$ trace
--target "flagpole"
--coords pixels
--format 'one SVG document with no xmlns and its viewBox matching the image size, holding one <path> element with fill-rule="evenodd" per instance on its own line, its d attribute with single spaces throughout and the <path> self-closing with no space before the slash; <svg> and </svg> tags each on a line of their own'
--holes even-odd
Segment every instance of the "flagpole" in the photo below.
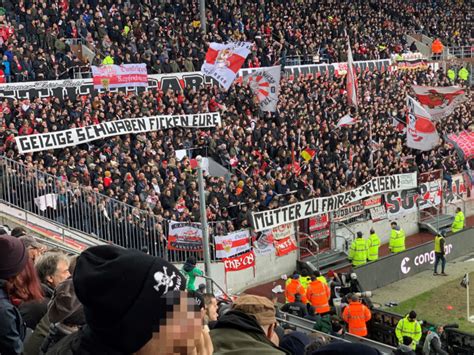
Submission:
<svg viewBox="0 0 474 355">
<path fill-rule="evenodd" d="M 470 312 L 469 295 L 469 272 L 467 272 L 467 285 L 466 289 L 467 295 L 467 319 L 469 323 L 470 321 Z"/>
</svg>

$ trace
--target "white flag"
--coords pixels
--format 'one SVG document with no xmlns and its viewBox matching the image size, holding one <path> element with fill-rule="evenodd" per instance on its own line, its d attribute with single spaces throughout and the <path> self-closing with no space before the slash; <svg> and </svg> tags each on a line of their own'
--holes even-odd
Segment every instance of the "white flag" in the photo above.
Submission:
<svg viewBox="0 0 474 355">
<path fill-rule="evenodd" d="M 415 100 L 409 96 L 407 96 L 407 105 L 408 109 L 407 120 L 407 146 L 411 148 L 426 151 L 430 150 L 438 145 L 440 139 L 435 124 L 431 121 L 431 117 L 427 111 Z"/>
<path fill-rule="evenodd" d="M 337 124 L 337 128 L 344 127 L 356 124 L 358 121 L 354 118 L 348 114 L 340 118 Z"/>
<path fill-rule="evenodd" d="M 357 74 L 354 65 L 351 48 L 349 39 L 348 42 L 348 47 L 347 58 L 348 56 L 347 66 L 346 85 L 348 105 L 358 107 L 357 87 L 358 89 Z"/>
<path fill-rule="evenodd" d="M 431 116 L 432 120 L 436 121 L 451 114 L 454 110 L 457 107 L 467 99 L 467 97 L 464 90 L 459 87 L 454 86 L 448 87 L 437 87 L 419 86 L 413 85 L 412 87 L 418 99 L 421 104 Z"/>
<path fill-rule="evenodd" d="M 263 112 L 264 111 L 275 112 L 278 101 L 278 99 L 280 88 L 281 66 L 274 66 L 272 67 L 261 68 L 250 73 L 246 78 L 248 84 L 258 101 Z"/>
<path fill-rule="evenodd" d="M 249 53 L 252 44 L 248 42 L 231 42 L 227 44 L 211 43 L 206 55 L 205 60 L 201 68 L 201 72 L 205 75 L 213 78 L 218 81 L 227 91 L 235 79 L 238 72 L 244 63 Z"/>
</svg>

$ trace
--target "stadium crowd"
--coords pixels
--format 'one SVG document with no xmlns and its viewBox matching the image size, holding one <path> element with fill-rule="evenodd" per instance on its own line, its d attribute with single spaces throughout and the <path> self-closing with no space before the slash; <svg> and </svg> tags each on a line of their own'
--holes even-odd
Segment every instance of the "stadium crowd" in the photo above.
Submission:
<svg viewBox="0 0 474 355">
<path fill-rule="evenodd" d="M 437 0 L 433 2 L 396 0 L 375 1 L 361 0 L 271 2 L 249 1 L 216 1 L 208 3 L 207 12 L 208 32 L 204 35 L 200 29 L 198 5 L 197 1 L 162 2 L 151 0 L 146 1 L 112 2 L 104 0 L 82 1 L 19 1 L 3 0 L 0 15 L 0 52 L 6 82 L 73 78 L 73 69 L 101 63 L 104 59 L 109 63 L 146 63 L 149 73 L 189 72 L 200 69 L 209 41 L 247 40 L 256 45 L 246 63 L 248 67 L 269 66 L 280 61 L 282 65 L 294 63 L 291 58 L 298 57 L 302 63 L 312 63 L 315 56 L 326 62 L 342 62 L 346 60 L 345 30 L 352 39 L 355 60 L 389 58 L 390 54 L 400 52 L 408 48 L 404 35 L 411 32 L 420 31 L 433 37 L 440 37 L 443 42 L 450 45 L 470 45 L 469 20 L 465 15 L 469 10 L 466 1 Z M 79 39 L 87 44 L 96 55 L 91 62 L 74 54 L 70 45 Z"/>
<path fill-rule="evenodd" d="M 21 189 L 17 180 L 10 182 L 9 196 L 15 203 L 26 204 L 36 197 L 52 192 L 59 194 L 55 218 L 86 231 L 101 235 L 120 226 L 105 227 L 112 216 L 143 229 L 143 222 L 131 215 L 123 216 L 113 199 L 80 198 L 81 191 L 64 187 L 64 182 L 80 185 L 130 205 L 152 216 L 157 231 L 161 234 L 166 227 L 162 220 L 199 221 L 199 203 L 196 170 L 191 168 L 190 158 L 199 154 L 211 157 L 229 169 L 233 176 L 227 184 L 223 178 L 206 175 L 207 214 L 210 222 L 224 221 L 219 228 L 229 231 L 247 227 L 248 210 L 266 209 L 312 197 L 326 196 L 359 186 L 373 176 L 387 175 L 415 170 L 422 172 L 443 168 L 447 177 L 463 170 L 463 163 L 451 147 L 444 143 L 429 152 L 416 151 L 405 147 L 405 134 L 400 129 L 406 113 L 405 98 L 412 84 L 449 86 L 450 82 L 442 72 L 428 71 L 368 72 L 359 73 L 361 103 L 358 111 L 347 107 L 344 77 L 302 77 L 282 80 L 277 113 L 263 113 L 254 101 L 249 86 L 237 82 L 226 95 L 215 86 L 209 86 L 196 90 L 187 88 L 182 92 L 145 92 L 141 94 L 108 93 L 103 95 L 61 99 L 14 100 L 11 106 L 6 98 L 2 101 L 0 148 L 7 158 L 24 162 L 30 167 L 52 175 L 56 179 L 28 174 L 27 196 L 13 195 Z M 220 110 L 223 117 L 223 126 L 211 129 L 177 129 L 133 135 L 124 135 L 73 147 L 23 155 L 18 155 L 13 138 L 17 135 L 50 132 L 128 117 L 137 117 L 164 114 L 185 114 Z M 453 114 L 436 124 L 440 135 L 467 129 L 472 123 L 468 99 Z M 356 125 L 338 129 L 337 120 L 349 112 L 359 121 Z M 316 152 L 314 158 L 307 162 L 299 156 L 306 147 Z M 177 160 L 176 150 L 187 149 L 190 157 Z M 86 217 L 99 214 L 99 220 Z M 371 130 L 373 145 L 368 143 Z"/>
</svg>

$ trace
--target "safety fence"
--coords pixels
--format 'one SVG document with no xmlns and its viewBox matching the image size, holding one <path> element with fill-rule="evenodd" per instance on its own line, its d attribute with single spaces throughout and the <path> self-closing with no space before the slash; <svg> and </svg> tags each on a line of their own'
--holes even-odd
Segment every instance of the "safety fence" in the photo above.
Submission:
<svg viewBox="0 0 474 355">
<path fill-rule="evenodd" d="M 0 200 L 8 204 L 38 215 L 46 219 L 71 229 L 85 233 L 101 240 L 130 248 L 147 249 L 150 254 L 163 257 L 173 262 L 182 262 L 192 255 L 199 261 L 203 259 L 201 227 L 199 223 L 167 220 L 153 212 L 152 208 L 141 209 L 140 200 L 131 205 L 105 195 L 97 188 L 79 186 L 79 183 L 68 181 L 65 175 L 54 176 L 35 169 L 32 165 L 25 165 L 0 156 Z M 223 258 L 231 258 L 247 252 L 272 252 L 279 256 L 283 256 L 297 249 L 297 245 L 304 246 L 307 254 L 301 254 L 302 258 L 331 248 L 331 224 L 340 223 L 347 223 L 355 219 L 376 221 L 386 219 L 392 220 L 421 208 L 441 205 L 443 197 L 451 203 L 470 197 L 470 187 L 464 173 L 452 177 L 452 191 L 441 192 L 441 180 L 419 183 L 419 187 L 413 191 L 396 191 L 366 199 L 362 201 L 342 207 L 337 212 L 315 216 L 295 224 L 288 224 L 258 233 L 248 230 L 235 231 L 231 220 L 209 222 L 211 254 L 211 261 L 219 261 Z M 246 238 L 246 248 L 233 248 L 233 242 L 238 238 Z M 221 236 L 220 246 L 216 247 L 216 236 Z M 216 254 L 216 249 L 224 250 L 218 258 Z"/>
</svg>

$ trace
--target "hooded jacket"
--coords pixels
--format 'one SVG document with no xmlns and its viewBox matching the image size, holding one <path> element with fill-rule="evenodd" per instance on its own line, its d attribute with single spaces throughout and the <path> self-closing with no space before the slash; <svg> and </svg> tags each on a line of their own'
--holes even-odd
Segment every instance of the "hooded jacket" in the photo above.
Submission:
<svg viewBox="0 0 474 355">
<path fill-rule="evenodd" d="M 232 310 L 227 313 L 219 319 L 212 329 L 210 334 L 214 347 L 214 354 L 219 355 L 223 354 L 230 355 L 235 355 L 255 353 L 261 355 L 290 354 L 285 350 L 278 347 L 269 340 L 263 330 L 258 323 L 255 318 L 243 312 Z"/>
</svg>

